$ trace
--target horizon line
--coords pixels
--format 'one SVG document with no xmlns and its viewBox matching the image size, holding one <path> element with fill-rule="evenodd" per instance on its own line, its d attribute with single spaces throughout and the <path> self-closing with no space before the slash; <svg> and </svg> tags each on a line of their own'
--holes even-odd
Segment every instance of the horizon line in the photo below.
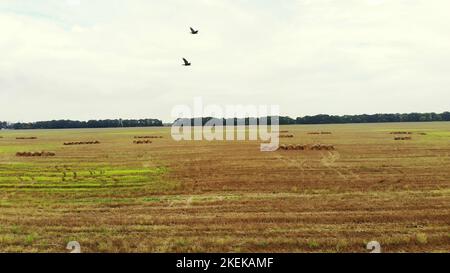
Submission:
<svg viewBox="0 0 450 273">
<path fill-rule="evenodd" d="M 176 120 L 183 119 L 213 118 L 216 119 L 239 119 L 256 118 L 273 117 L 268 115 L 266 116 L 262 116 L 254 117 L 256 116 L 236 117 L 216 117 L 212 116 L 190 117 L 179 117 L 170 122 L 167 122 L 162 119 L 152 117 L 150 118 L 110 118 L 84 119 L 73 119 L 69 118 L 49 119 L 45 120 L 23 121 L 16 121 L 0 120 L 0 123 L 16 124 L 21 123 L 37 123 L 41 122 L 62 121 L 87 122 L 92 121 L 122 120 L 122 121 L 153 120 L 161 121 L 164 124 L 174 123 Z M 379 113 L 369 114 L 365 113 L 361 114 L 328 114 L 324 113 L 311 115 L 306 115 L 294 117 L 287 115 L 276 115 L 276 116 L 285 118 L 289 118 L 295 120 L 299 118 L 311 117 L 324 116 L 336 117 L 357 116 L 363 116 L 386 115 L 402 115 L 421 114 L 419 115 L 432 114 L 441 115 L 446 113 L 450 113 L 450 110 L 446 111 L 440 112 L 413 112 L 403 113 L 399 112 L 393 113 Z"/>
</svg>

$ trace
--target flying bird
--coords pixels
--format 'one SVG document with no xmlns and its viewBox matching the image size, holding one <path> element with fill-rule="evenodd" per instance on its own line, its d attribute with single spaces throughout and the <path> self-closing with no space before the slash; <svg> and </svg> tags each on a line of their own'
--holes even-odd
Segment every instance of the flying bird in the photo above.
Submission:
<svg viewBox="0 0 450 273">
<path fill-rule="evenodd" d="M 199 31 L 197 30 L 195 30 L 191 27 L 190 26 L 191 34 L 196 35 L 194 34 L 198 34 Z"/>
<path fill-rule="evenodd" d="M 184 58 L 183 59 L 184 63 L 183 66 L 191 66 L 191 63 L 189 62 Z"/>
</svg>

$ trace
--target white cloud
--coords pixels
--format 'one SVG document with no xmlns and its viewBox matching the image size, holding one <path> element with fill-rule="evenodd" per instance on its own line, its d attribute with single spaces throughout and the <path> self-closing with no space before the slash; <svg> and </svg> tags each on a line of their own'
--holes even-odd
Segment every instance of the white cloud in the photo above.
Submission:
<svg viewBox="0 0 450 273">
<path fill-rule="evenodd" d="M 428 1 L 416 0 L 322 0 L 308 1 L 228 0 L 106 1 L 102 0 L 32 1 L 3 0 L 0 4 L 0 38 L 0 119 L 10 121 L 63 118 L 79 119 L 128 117 L 132 118 L 157 117 L 169 121 L 172 107 L 176 104 L 192 104 L 193 96 L 204 96 L 205 103 L 226 104 L 280 104 L 282 113 L 294 116 L 321 113 L 356 113 L 430 111 L 449 111 L 450 94 L 448 73 L 450 66 L 450 20 L 446 12 L 450 7 L 450 2 L 443 0 Z M 180 66 L 182 56 L 192 61 L 193 66 L 188 68 Z M 198 36 L 189 35 L 189 25 L 201 29 Z"/>
</svg>

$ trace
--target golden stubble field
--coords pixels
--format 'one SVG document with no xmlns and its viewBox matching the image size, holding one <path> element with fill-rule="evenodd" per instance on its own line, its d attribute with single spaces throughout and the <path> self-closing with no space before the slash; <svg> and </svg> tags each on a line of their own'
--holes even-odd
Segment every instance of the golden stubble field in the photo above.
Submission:
<svg viewBox="0 0 450 273">
<path fill-rule="evenodd" d="M 80 242 L 82 252 L 366 252 L 366 243 L 373 240 L 380 241 L 383 252 L 450 252 L 450 122 L 426 123 L 282 126 L 281 130 L 287 131 L 295 137 L 280 140 L 286 144 L 333 144 L 335 151 L 281 151 L 265 153 L 259 151 L 259 141 L 174 142 L 171 138 L 169 128 L 0 131 L 0 252 L 66 252 L 66 243 L 75 240 Z M 16 152 L 32 152 L 49 151 L 57 153 L 55 157 L 16 157 Z M 395 141 L 391 131 L 412 131 L 412 140 Z M 134 136 L 163 136 L 149 144 L 133 144 Z M 99 141 L 101 144 L 64 146 L 64 142 Z M 330 131 L 332 135 L 309 135 L 316 131 Z M 32 136 L 38 139 L 15 139 Z"/>
</svg>

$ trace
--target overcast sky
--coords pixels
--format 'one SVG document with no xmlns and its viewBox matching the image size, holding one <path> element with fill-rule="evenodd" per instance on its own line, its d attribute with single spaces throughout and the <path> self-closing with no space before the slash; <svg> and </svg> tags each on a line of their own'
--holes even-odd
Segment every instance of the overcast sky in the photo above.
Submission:
<svg viewBox="0 0 450 273">
<path fill-rule="evenodd" d="M 151 117 L 171 121 L 171 109 L 178 104 L 192 105 L 194 97 L 202 96 L 205 104 L 256 104 L 279 105 L 282 114 L 294 117 L 318 113 L 341 114 L 450 111 L 450 0 L 185 0 L 0 0 L 0 120 L 23 121 L 58 119 L 143 118 Z M 181 57 L 189 59 L 194 66 L 183 68 Z M 189 35 L 189 26 L 200 29 L 199 35 Z"/>
</svg>

